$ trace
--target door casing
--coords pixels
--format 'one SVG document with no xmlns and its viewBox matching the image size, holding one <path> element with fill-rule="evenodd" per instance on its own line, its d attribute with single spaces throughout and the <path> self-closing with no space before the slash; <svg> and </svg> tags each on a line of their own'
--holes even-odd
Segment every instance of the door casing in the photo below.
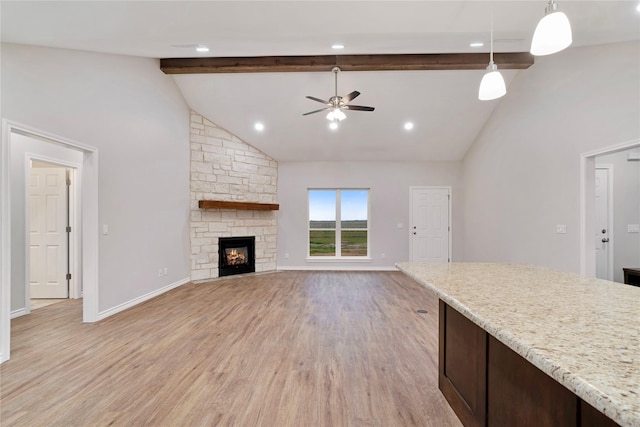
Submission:
<svg viewBox="0 0 640 427">
<path fill-rule="evenodd" d="M 608 154 L 636 147 L 640 147 L 640 139 L 636 139 L 596 150 L 584 153 L 580 155 L 580 274 L 584 276 L 595 277 L 595 242 L 593 236 L 593 232 L 595 225 L 595 158 L 600 155 Z"/>
</svg>

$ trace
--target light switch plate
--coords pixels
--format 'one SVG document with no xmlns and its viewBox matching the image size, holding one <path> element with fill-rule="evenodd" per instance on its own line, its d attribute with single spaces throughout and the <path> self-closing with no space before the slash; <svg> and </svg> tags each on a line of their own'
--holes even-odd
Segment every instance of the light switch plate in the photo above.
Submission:
<svg viewBox="0 0 640 427">
<path fill-rule="evenodd" d="M 640 224 L 628 224 L 628 233 L 640 233 Z"/>
</svg>

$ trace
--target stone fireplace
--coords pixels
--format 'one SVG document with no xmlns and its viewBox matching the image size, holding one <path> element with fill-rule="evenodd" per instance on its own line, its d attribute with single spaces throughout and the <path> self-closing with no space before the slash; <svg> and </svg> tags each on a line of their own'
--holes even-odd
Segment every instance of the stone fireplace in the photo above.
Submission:
<svg viewBox="0 0 640 427">
<path fill-rule="evenodd" d="M 219 276 L 224 276 L 255 272 L 255 236 L 248 236 L 246 237 L 239 237 L 219 238 L 218 249 L 219 260 L 218 264 Z"/>
<path fill-rule="evenodd" d="M 191 208 L 190 234 L 191 250 L 191 281 L 200 281 L 218 277 L 220 260 L 219 238 L 255 236 L 255 272 L 276 271 L 277 235 L 277 210 L 255 210 L 233 205 L 270 204 L 277 204 L 277 162 L 224 129 L 219 127 L 196 112 L 192 112 L 190 128 L 191 156 L 191 178 L 190 182 Z M 221 207 L 199 207 L 199 200 L 233 202 Z"/>
</svg>

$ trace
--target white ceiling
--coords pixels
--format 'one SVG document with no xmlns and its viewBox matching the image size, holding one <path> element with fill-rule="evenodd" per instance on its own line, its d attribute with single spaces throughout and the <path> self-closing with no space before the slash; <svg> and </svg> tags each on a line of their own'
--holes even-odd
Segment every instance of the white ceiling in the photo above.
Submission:
<svg viewBox="0 0 640 427">
<path fill-rule="evenodd" d="M 41 1 L 3 1 L 1 37 L 6 42 L 157 58 L 201 56 L 185 45 L 208 45 L 212 50 L 203 56 L 244 56 L 411 53 L 487 52 L 491 17 L 493 13 L 497 52 L 528 51 L 535 25 L 544 12 L 546 1 L 279 1 Z M 477 100 L 477 90 L 483 71 L 387 71 L 383 72 L 341 72 L 338 83 L 341 96 L 356 89 L 362 93 L 353 104 L 375 106 L 375 112 L 349 112 L 337 131 L 331 131 L 322 113 L 303 117 L 302 113 L 321 108 L 321 104 L 305 99 L 306 94 L 325 99 L 334 93 L 332 73 L 270 73 L 178 75 L 174 78 L 190 107 L 280 161 L 315 160 L 461 160 L 499 101 L 482 102 Z M 640 39 L 640 13 L 636 12 L 637 1 L 581 1 L 559 0 L 559 8 L 568 15 L 572 25 L 575 47 Z M 519 74 L 527 71 L 502 70 L 508 85 Z M 257 120 L 263 122 L 266 128 L 261 134 L 252 127 Z M 415 123 L 414 129 L 408 133 L 402 126 L 407 119 Z M 484 48 L 469 48 L 469 42 L 485 41 Z M 338 42 L 346 45 L 343 51 L 333 51 L 330 46 Z"/>
</svg>

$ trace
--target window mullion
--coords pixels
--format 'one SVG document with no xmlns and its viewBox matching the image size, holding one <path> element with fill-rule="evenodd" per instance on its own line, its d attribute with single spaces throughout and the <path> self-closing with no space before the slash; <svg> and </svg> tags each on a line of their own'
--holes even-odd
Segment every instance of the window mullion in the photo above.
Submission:
<svg viewBox="0 0 640 427">
<path fill-rule="evenodd" d="M 336 235 L 335 239 L 336 243 L 336 256 L 341 258 L 341 190 L 337 189 L 336 190 Z"/>
</svg>

